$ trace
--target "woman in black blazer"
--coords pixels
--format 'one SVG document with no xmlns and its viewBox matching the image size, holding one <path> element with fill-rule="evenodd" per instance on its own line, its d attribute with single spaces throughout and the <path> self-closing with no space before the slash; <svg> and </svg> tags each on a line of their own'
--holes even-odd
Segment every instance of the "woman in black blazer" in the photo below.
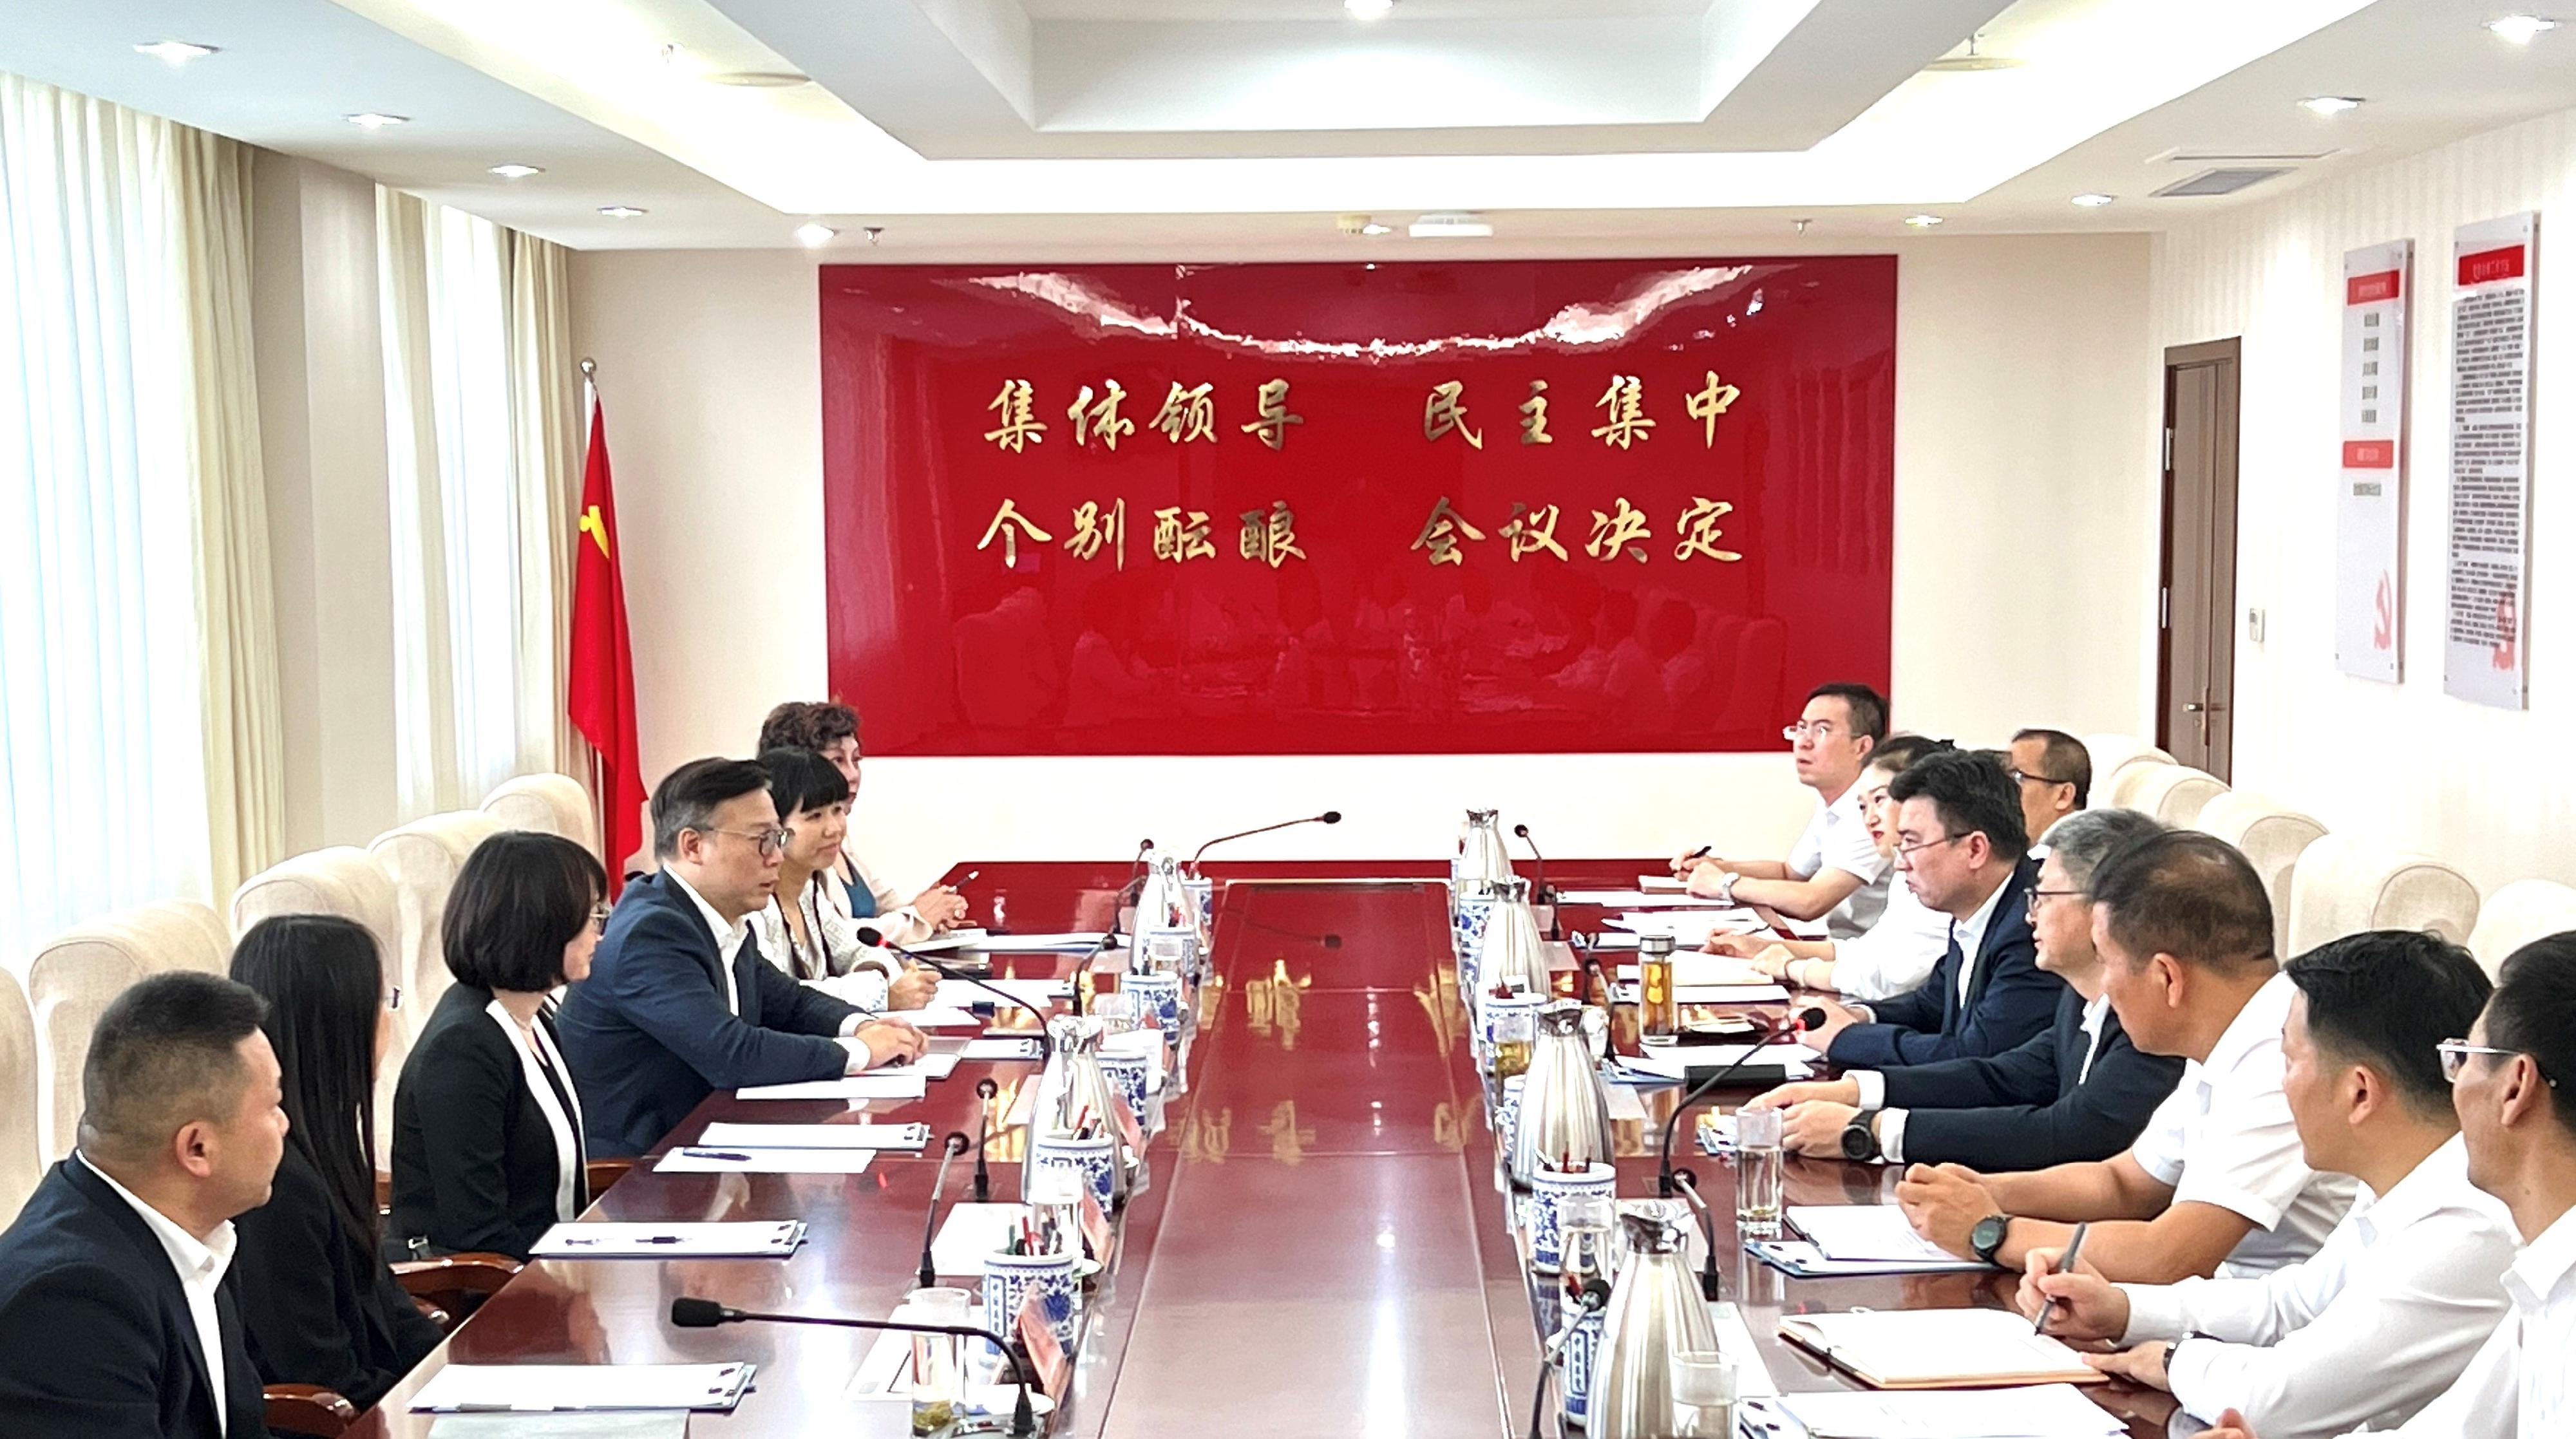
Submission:
<svg viewBox="0 0 2576 1439">
<path fill-rule="evenodd" d="M 405 1064 L 395 1099 L 389 1247 L 400 1256 L 487 1250 L 522 1259 L 550 1226 L 576 1217 L 587 1205 L 581 1109 L 554 1033 L 551 990 L 584 979 L 606 915 L 604 870 L 584 848 L 558 836 L 510 831 L 483 841 L 464 864 L 444 914 L 444 958 L 456 982 L 441 998 Z"/>
<path fill-rule="evenodd" d="M 265 1033 L 278 1058 L 289 1131 L 268 1204 L 237 1217 L 236 1293 L 248 1347 L 263 1382 L 326 1386 L 362 1409 L 372 1406 L 440 1341 L 440 1333 L 395 1281 L 379 1254 L 378 1218 L 374 1198 L 374 1085 L 399 991 L 386 992 L 376 943 L 363 926 L 333 915 L 290 915 L 263 920 L 243 937 L 231 961 L 231 975 L 266 998 Z"/>
</svg>

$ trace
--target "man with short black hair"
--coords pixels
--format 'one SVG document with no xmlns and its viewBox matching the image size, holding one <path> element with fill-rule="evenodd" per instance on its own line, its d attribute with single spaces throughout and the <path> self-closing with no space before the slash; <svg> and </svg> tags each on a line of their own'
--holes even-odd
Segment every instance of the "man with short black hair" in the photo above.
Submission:
<svg viewBox="0 0 2576 1439">
<path fill-rule="evenodd" d="M 1843 1067 L 1874 1069 L 2004 1053 L 2048 1029 L 2065 986 L 2037 966 L 2027 904 L 2039 866 L 2028 858 L 2017 799 L 2000 766 L 1976 754 L 1948 752 L 1931 754 L 1891 780 L 1887 795 L 1898 804 L 1895 857 L 1900 879 L 1926 908 L 1952 917 L 1946 955 L 1920 987 L 1880 1004 L 1849 1007 L 1824 1002 L 1828 1025 L 1801 1038 Z"/>
<path fill-rule="evenodd" d="M 262 1439 L 263 1390 L 226 1277 L 235 1249 L 233 1217 L 267 1202 L 286 1134 L 278 1061 L 260 1027 L 266 1007 L 256 992 L 220 976 L 179 970 L 146 978 L 112 1001 L 95 1028 L 82 1075 L 84 1106 L 76 1151 L 48 1173 L 0 1241 L 0 1407 L 10 1439 Z"/>
<path fill-rule="evenodd" d="M 1826 684 L 1811 691 L 1799 720 L 1784 729 L 1799 782 L 1817 791 L 1820 805 L 1787 858 L 1778 860 L 1725 860 L 1706 857 L 1706 848 L 1675 858 L 1673 872 L 1687 880 L 1692 894 L 1766 906 L 1782 916 L 1801 921 L 1824 920 L 1830 937 L 1847 940 L 1866 932 L 1877 920 L 1884 903 L 1887 868 L 1871 839 L 1859 801 L 1858 780 L 1870 754 L 1887 736 L 1887 704 L 1875 690 L 1861 684 Z"/>
<path fill-rule="evenodd" d="M 593 1157 L 639 1155 L 660 1140 L 712 1090 L 830 1078 L 918 1058 L 925 1047 L 920 1031 L 896 1021 L 879 1019 L 793 979 L 763 958 L 747 923 L 774 891 L 784 836 L 761 765 L 713 757 L 680 766 L 657 787 L 651 807 L 660 872 L 628 884 L 595 951 L 589 979 L 571 988 L 557 1016 L 559 1040 L 579 1090 Z"/>
<path fill-rule="evenodd" d="M 2064 1246 L 2078 1220 L 2091 1222 L 2083 1257 L 2111 1280 L 2168 1283 L 2228 1266 L 2230 1275 L 2261 1274 L 2314 1254 L 2350 1204 L 2352 1180 L 2307 1166 L 2282 1088 L 2282 1031 L 2296 988 L 2272 960 L 2273 912 L 2259 876 L 2237 850 L 2209 835 L 2171 830 L 2129 846 L 2106 860 L 2092 883 L 2094 942 L 2104 961 L 2106 991 L 2127 1035 L 2142 1052 L 2186 1057 L 2184 1077 L 2132 1146 L 2109 1160 L 2061 1165 L 2029 1173 L 1986 1176 L 1958 1165 L 1913 1166 L 1897 1193 L 1919 1233 L 1955 1253 L 2019 1270 L 2032 1249 Z"/>
<path fill-rule="evenodd" d="M 2092 773 L 2089 751 L 2080 740 L 2060 730 L 2027 727 L 2015 733 L 2008 754 L 2009 773 L 2018 786 L 2027 834 L 2033 844 L 2045 844 L 2048 831 L 2062 818 L 2088 808 Z"/>
<path fill-rule="evenodd" d="M 2173 1393 L 2188 1413 L 2211 1417 L 2237 1409 L 2277 1439 L 2321 1439 L 2364 1423 L 2382 1427 L 2404 1422 L 2453 1383 L 2499 1322 L 2508 1304 L 2499 1280 L 2517 1241 L 2505 1206 L 2474 1187 L 2438 1050 L 2445 1039 L 2470 1031 L 2491 990 L 2487 977 L 2467 951 L 2423 932 L 2391 930 L 2339 938 L 2289 963 L 2284 972 L 2297 988 L 2283 1033 L 2284 1091 L 2310 1167 L 2355 1176 L 2365 1191 L 2314 1258 L 2254 1279 L 2186 1279 L 2177 1285 L 2110 1285 L 2088 1269 L 2060 1274 L 2057 1250 L 2034 1251 L 2021 1294 L 2026 1313 L 2051 1304 L 2050 1332 L 2069 1341 L 2116 1341 L 2127 1349 L 2087 1360 L 2108 1373 Z"/>
</svg>

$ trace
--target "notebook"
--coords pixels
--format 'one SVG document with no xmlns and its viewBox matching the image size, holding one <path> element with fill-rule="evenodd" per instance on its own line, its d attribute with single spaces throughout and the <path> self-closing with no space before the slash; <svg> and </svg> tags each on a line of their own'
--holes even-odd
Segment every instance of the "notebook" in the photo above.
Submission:
<svg viewBox="0 0 2576 1439">
<path fill-rule="evenodd" d="M 594 1410 L 732 1410 L 750 1385 L 757 1366 L 740 1362 L 724 1364 L 566 1365 L 448 1365 L 437 1372 L 410 1402 L 413 1411 L 444 1412 L 500 1411 L 513 1413 Z"/>
<path fill-rule="evenodd" d="M 2103 1439 L 2127 1433 L 2126 1424 L 2073 1387 L 2049 1385 L 1970 1392 L 1875 1393 L 1864 1391 L 1828 1391 L 1801 1393 L 1760 1402 L 1759 1408 L 1786 1416 L 1807 1439 Z"/>
<path fill-rule="evenodd" d="M 2103 1377 L 2062 1341 L 2032 1332 L 2030 1320 L 1997 1308 L 1868 1312 L 1783 1316 L 1778 1334 L 1876 1389 L 1932 1389 L 2099 1382 Z"/>
</svg>

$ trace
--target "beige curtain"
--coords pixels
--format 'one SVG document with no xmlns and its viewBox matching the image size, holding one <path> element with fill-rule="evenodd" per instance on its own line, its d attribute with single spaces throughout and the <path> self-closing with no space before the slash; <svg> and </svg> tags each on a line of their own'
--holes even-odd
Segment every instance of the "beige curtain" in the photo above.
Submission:
<svg viewBox="0 0 2576 1439">
<path fill-rule="evenodd" d="M 251 159 L 247 148 L 230 139 L 176 125 L 170 127 L 177 255 L 190 323 L 187 449 L 194 480 L 197 601 L 200 625 L 203 728 L 211 893 L 220 900 L 247 877 L 284 858 L 284 749 L 276 625 L 252 336 L 250 229 L 247 205 Z"/>
<path fill-rule="evenodd" d="M 580 778 L 589 775 L 589 748 L 567 719 L 565 685 L 573 571 L 569 561 L 582 485 L 582 386 L 572 351 L 567 250 L 556 244 L 515 231 L 507 231 L 513 437 L 519 480 L 520 773 L 552 771 Z"/>
<path fill-rule="evenodd" d="M 403 821 L 467 804 L 467 786 L 457 770 L 446 521 L 441 471 L 429 247 L 430 206 L 415 197 L 381 186 L 377 188 L 378 279 L 386 400 L 390 537 L 394 588 L 397 808 Z"/>
</svg>

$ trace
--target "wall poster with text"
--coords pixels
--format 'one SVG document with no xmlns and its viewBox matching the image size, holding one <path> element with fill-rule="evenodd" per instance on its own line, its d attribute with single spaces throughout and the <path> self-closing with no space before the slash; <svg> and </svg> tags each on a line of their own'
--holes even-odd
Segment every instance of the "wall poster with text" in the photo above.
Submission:
<svg viewBox="0 0 2576 1439">
<path fill-rule="evenodd" d="M 2536 269 L 2536 211 L 2457 228 L 2451 325 L 2452 395 L 2444 685 L 2451 696 L 2500 707 L 2523 707 L 2528 660 L 2522 625 L 2528 609 L 2531 429 Z"/>
<path fill-rule="evenodd" d="M 1106 266 L 824 266 L 820 281 L 829 670 L 832 691 L 860 709 L 874 754 L 1518 753 L 1772 749 L 1813 685 L 1850 679 L 1884 687 L 1889 673 L 1897 261 L 1888 255 L 1783 258 Z"/>
<path fill-rule="evenodd" d="M 2335 646 L 2337 668 L 2347 674 L 2394 683 L 2402 678 L 2408 342 L 2413 241 L 2403 240 L 2349 251 L 2345 254 L 2340 386 L 2339 467 L 2336 511 Z"/>
</svg>

